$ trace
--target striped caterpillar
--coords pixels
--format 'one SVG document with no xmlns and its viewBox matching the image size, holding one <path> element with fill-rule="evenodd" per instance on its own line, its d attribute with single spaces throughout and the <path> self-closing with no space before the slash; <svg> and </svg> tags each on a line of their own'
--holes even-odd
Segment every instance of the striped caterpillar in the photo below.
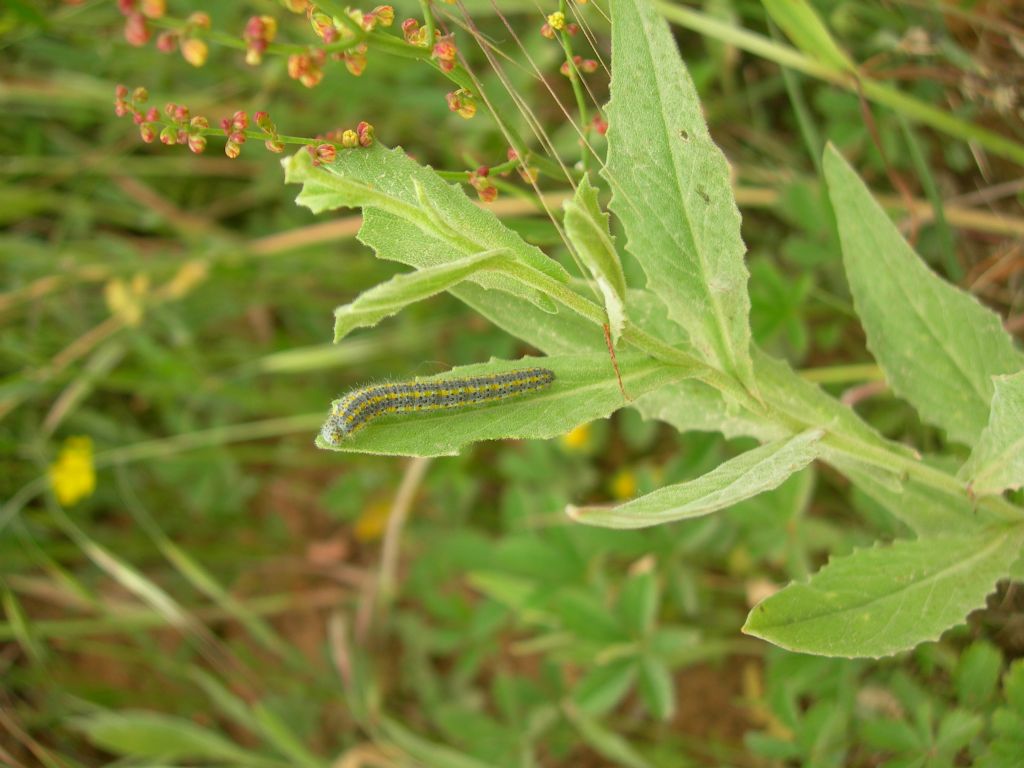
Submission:
<svg viewBox="0 0 1024 768">
<path fill-rule="evenodd" d="M 356 389 L 335 402 L 320 432 L 325 443 L 331 446 L 339 446 L 343 440 L 381 416 L 414 412 L 459 409 L 486 404 L 541 390 L 554 382 L 555 372 L 544 368 L 527 368 L 517 371 L 430 382 L 403 382 L 373 385 Z"/>
</svg>

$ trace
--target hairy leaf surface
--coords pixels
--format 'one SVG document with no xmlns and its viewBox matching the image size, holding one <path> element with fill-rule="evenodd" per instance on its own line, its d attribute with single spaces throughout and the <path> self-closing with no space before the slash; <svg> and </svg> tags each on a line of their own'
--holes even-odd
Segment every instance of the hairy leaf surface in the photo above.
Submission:
<svg viewBox="0 0 1024 768">
<path fill-rule="evenodd" d="M 811 430 L 795 437 L 761 446 L 725 462 L 707 474 L 688 482 L 665 487 L 617 507 L 569 507 L 567 513 L 579 522 L 610 528 L 641 528 L 709 514 L 777 487 L 795 472 L 803 468 L 818 456 L 818 442 L 822 436 L 822 431 Z"/>
<path fill-rule="evenodd" d="M 895 392 L 913 405 L 924 419 L 946 430 L 952 439 L 974 446 L 988 422 L 993 389 L 991 376 L 1018 372 L 1024 365 L 1024 356 L 1016 351 L 998 316 L 969 295 L 938 277 L 919 259 L 863 183 L 834 147 L 828 146 L 824 160 L 825 173 L 839 229 L 845 266 L 855 304 L 867 335 L 868 345 Z"/>
<path fill-rule="evenodd" d="M 604 174 L 614 192 L 610 207 L 624 225 L 628 248 L 645 270 L 649 289 L 662 298 L 672 319 L 685 330 L 694 349 L 707 361 L 753 388 L 750 354 L 749 302 L 740 219 L 731 188 L 728 162 L 709 136 L 693 82 L 681 60 L 668 27 L 649 0 L 612 0 L 612 73 L 608 141 L 608 164 Z"/>
<path fill-rule="evenodd" d="M 998 579 L 1006 575 L 1019 553 L 1024 534 L 1019 526 L 992 528 L 970 534 L 903 541 L 858 551 L 848 556 L 834 558 L 806 583 L 792 584 L 759 604 L 749 615 L 743 631 L 793 651 L 840 657 L 879 657 L 909 649 L 922 642 L 937 639 L 943 631 L 963 621 L 969 611 L 982 605 Z"/>
<path fill-rule="evenodd" d="M 1013 375 L 994 377 L 994 392 L 989 421 L 968 461 L 962 469 L 959 476 L 967 481 L 975 494 L 997 494 L 1007 489 L 1016 489 L 1024 485 L 1024 371 Z"/>
<path fill-rule="evenodd" d="M 379 258 L 401 261 L 417 268 L 437 265 L 482 252 L 505 249 L 520 263 L 561 281 L 567 281 L 568 275 L 562 267 L 498 220 L 493 213 L 474 204 L 457 185 L 448 184 L 430 168 L 418 165 L 400 148 L 389 149 L 376 144 L 372 147 L 339 151 L 335 162 L 315 168 L 307 152 L 301 152 L 283 161 L 287 183 L 302 183 L 303 188 L 295 201 L 317 213 L 342 207 L 362 207 L 365 221 L 359 237 L 365 242 L 371 240 Z M 495 273 L 482 273 L 472 278 L 484 287 L 506 291 L 553 311 L 554 305 L 550 299 L 512 277 Z M 396 220 L 408 226 L 395 226 Z"/>
</svg>

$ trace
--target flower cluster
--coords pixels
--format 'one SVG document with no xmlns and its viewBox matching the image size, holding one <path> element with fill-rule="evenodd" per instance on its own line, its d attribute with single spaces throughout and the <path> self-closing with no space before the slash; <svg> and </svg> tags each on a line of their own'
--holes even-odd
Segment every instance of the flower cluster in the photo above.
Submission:
<svg viewBox="0 0 1024 768">
<path fill-rule="evenodd" d="M 246 45 L 246 63 L 254 66 L 260 64 L 264 53 L 276 36 L 277 32 L 277 22 L 273 17 L 265 15 L 251 17 L 246 24 L 243 34 L 243 39 Z"/>
<path fill-rule="evenodd" d="M 540 31 L 541 35 L 548 39 L 555 39 L 558 32 L 564 31 L 570 35 L 576 35 L 580 29 L 576 23 L 567 23 L 564 12 L 558 11 L 547 16 L 546 23 L 542 26 Z"/>
<path fill-rule="evenodd" d="M 187 107 L 171 103 L 165 105 L 163 118 L 158 109 L 154 107 L 144 110 L 143 106 L 148 100 L 148 93 L 145 88 L 136 88 L 130 95 L 127 87 L 119 84 L 115 90 L 115 114 L 120 117 L 131 115 L 133 121 L 139 128 L 140 136 L 145 143 L 152 143 L 158 137 L 164 145 L 187 144 L 191 151 L 199 153 L 205 149 L 206 141 L 204 134 L 209 125 L 205 117 L 192 117 Z"/>
<path fill-rule="evenodd" d="M 461 89 L 446 94 L 446 99 L 449 109 L 465 119 L 470 119 L 476 114 L 477 108 L 476 102 L 471 92 L 465 89 Z"/>
<path fill-rule="evenodd" d="M 589 74 L 597 71 L 599 65 L 597 61 L 592 59 L 584 59 L 578 55 L 572 56 L 572 62 L 576 69 L 584 73 Z M 572 72 L 568 61 L 562 63 L 559 72 L 567 77 L 572 77 Z"/>
<path fill-rule="evenodd" d="M 275 153 L 283 153 L 285 148 L 284 143 L 280 140 L 276 126 L 271 120 L 268 112 L 264 111 L 256 111 L 253 116 L 254 121 L 267 137 L 265 141 L 265 146 L 268 151 Z"/>
<path fill-rule="evenodd" d="M 209 50 L 203 36 L 210 28 L 211 22 L 209 15 L 204 12 L 197 12 L 190 15 L 180 29 L 163 31 L 157 36 L 156 45 L 157 49 L 165 53 L 172 53 L 175 49 L 179 49 L 184 59 L 193 66 L 199 67 L 204 65 L 208 57 Z"/>
<path fill-rule="evenodd" d="M 163 17 L 166 12 L 166 0 L 118 0 L 118 9 L 125 17 L 124 35 L 127 42 L 134 46 L 140 47 L 146 44 L 152 36 L 152 32 L 149 21 Z"/>
<path fill-rule="evenodd" d="M 375 136 L 374 126 L 365 121 L 360 121 L 355 130 L 349 129 L 338 129 L 322 136 L 317 137 L 318 143 L 306 145 L 306 149 L 312 158 L 314 166 L 332 162 L 336 157 L 337 146 L 348 149 L 359 147 L 367 148 L 373 145 Z"/>
<path fill-rule="evenodd" d="M 441 71 L 446 73 L 450 72 L 455 68 L 458 51 L 454 41 L 454 35 L 448 34 L 437 38 L 432 50 L 431 57 L 436 60 Z"/>
<path fill-rule="evenodd" d="M 322 67 L 326 60 L 326 53 L 320 49 L 311 49 L 306 53 L 294 54 L 289 57 L 287 66 L 289 76 L 308 88 L 314 87 L 323 79 L 324 73 Z"/>
<path fill-rule="evenodd" d="M 235 159 L 240 155 L 241 147 L 246 141 L 247 137 L 245 132 L 249 123 L 248 114 L 244 111 L 236 111 L 231 117 L 222 119 L 220 125 L 227 138 L 225 153 L 230 159 Z"/>
<path fill-rule="evenodd" d="M 539 177 L 539 169 L 534 166 L 530 166 L 527 162 L 517 162 L 516 169 L 523 181 L 529 184 L 536 183 Z M 509 161 L 519 161 L 519 156 L 515 149 L 509 147 L 507 155 Z"/>
<path fill-rule="evenodd" d="M 498 190 L 493 181 L 489 178 L 490 170 L 488 166 L 481 166 L 474 171 L 468 172 L 468 183 L 476 190 L 481 201 L 488 203 L 492 202 L 497 198 Z"/>
</svg>

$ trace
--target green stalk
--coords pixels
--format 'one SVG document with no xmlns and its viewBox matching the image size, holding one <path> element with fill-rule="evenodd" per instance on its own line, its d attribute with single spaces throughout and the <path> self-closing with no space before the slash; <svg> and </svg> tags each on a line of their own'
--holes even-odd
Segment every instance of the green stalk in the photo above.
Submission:
<svg viewBox="0 0 1024 768">
<path fill-rule="evenodd" d="M 730 44 L 776 63 L 839 86 L 855 93 L 862 93 L 867 99 L 895 110 L 911 121 L 924 124 L 967 142 L 973 142 L 999 156 L 1024 166 L 1024 145 L 975 125 L 876 81 L 857 77 L 849 73 L 827 66 L 796 50 L 744 29 L 733 26 L 695 11 L 658 0 L 657 7 L 665 18 L 687 28 Z"/>
</svg>

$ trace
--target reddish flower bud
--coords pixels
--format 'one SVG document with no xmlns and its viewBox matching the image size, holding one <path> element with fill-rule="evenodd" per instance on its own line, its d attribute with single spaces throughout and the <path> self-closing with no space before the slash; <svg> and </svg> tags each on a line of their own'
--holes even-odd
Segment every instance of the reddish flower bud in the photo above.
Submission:
<svg viewBox="0 0 1024 768">
<path fill-rule="evenodd" d="M 353 50 L 352 52 L 346 52 L 343 57 L 346 68 L 353 76 L 360 76 L 364 71 L 367 64 L 367 60 L 365 52 L 361 52 Z"/>
<path fill-rule="evenodd" d="M 401 28 L 406 42 L 410 44 L 417 45 L 421 44 L 419 37 L 419 22 L 415 19 L 409 18 L 402 22 Z"/>
<path fill-rule="evenodd" d="M 556 34 L 555 30 L 547 23 L 544 23 L 540 29 L 540 34 L 544 37 L 548 39 L 554 39 Z"/>
<path fill-rule="evenodd" d="M 126 16 L 135 11 L 136 7 L 136 0 L 118 0 L 117 5 L 120 12 Z"/>
<path fill-rule="evenodd" d="M 199 154 L 203 152 L 207 145 L 207 141 L 206 136 L 190 134 L 187 139 L 188 148 L 195 154 Z"/>
<path fill-rule="evenodd" d="M 228 158 L 232 159 L 236 159 L 239 157 L 241 150 L 240 144 L 229 140 L 225 145 L 225 153 Z"/>
<path fill-rule="evenodd" d="M 440 38 L 435 44 L 432 51 L 432 57 L 439 59 L 439 61 L 455 61 L 457 54 L 457 49 L 452 35 L 447 35 Z"/>
<path fill-rule="evenodd" d="M 586 59 L 577 65 L 584 73 L 590 74 L 596 72 L 599 66 L 598 61 L 591 59 Z"/>
<path fill-rule="evenodd" d="M 120 118 L 127 114 L 129 110 L 127 102 L 121 99 L 116 99 L 114 103 L 115 109 L 115 115 Z"/>
<path fill-rule="evenodd" d="M 211 27 L 211 20 L 209 15 L 204 12 L 193 12 L 186 20 L 187 25 L 198 29 L 209 30 Z"/>
<path fill-rule="evenodd" d="M 181 44 L 181 50 L 183 58 L 190 64 L 195 67 L 203 66 L 206 62 L 208 57 L 208 47 L 205 41 L 194 37 L 183 41 Z"/>
<path fill-rule="evenodd" d="M 477 177 L 485 178 L 489 176 L 490 170 L 488 166 L 482 165 L 476 169 L 475 173 Z"/>
<path fill-rule="evenodd" d="M 159 120 L 159 112 L 156 107 L 152 107 L 145 113 L 145 122 L 155 122 Z"/>
<path fill-rule="evenodd" d="M 592 125 L 599 135 L 605 135 L 608 129 L 608 123 L 600 115 L 596 115 L 592 121 Z"/>
<path fill-rule="evenodd" d="M 238 129 L 243 130 L 247 128 L 249 124 L 248 116 L 246 112 L 241 110 L 234 113 L 231 119 L 232 125 Z"/>
<path fill-rule="evenodd" d="M 376 22 L 383 27 L 390 27 L 394 23 L 395 15 L 393 6 L 388 5 L 381 5 L 373 8 L 372 15 L 376 17 Z"/>
<path fill-rule="evenodd" d="M 273 124 L 270 119 L 269 113 L 266 111 L 256 111 L 253 116 L 254 121 L 258 127 L 265 131 L 273 129 Z"/>
<path fill-rule="evenodd" d="M 362 147 L 368 147 L 373 144 L 375 133 L 373 126 L 369 123 L 365 121 L 361 121 L 357 126 L 356 131 L 358 142 Z"/>
<path fill-rule="evenodd" d="M 141 5 L 141 10 L 144 15 L 151 19 L 155 19 L 163 17 L 166 12 L 166 0 L 142 0 Z"/>
<path fill-rule="evenodd" d="M 178 46 L 178 36 L 176 32 L 164 30 L 158 34 L 156 40 L 156 49 L 163 53 L 172 53 Z"/>
<path fill-rule="evenodd" d="M 152 123 L 144 123 L 140 125 L 140 138 L 146 143 L 152 143 L 156 138 L 157 134 L 155 127 Z"/>
<path fill-rule="evenodd" d="M 235 131 L 230 134 L 228 138 L 229 142 L 232 142 L 240 145 L 245 143 L 247 138 L 243 132 L 239 131 Z"/>
<path fill-rule="evenodd" d="M 279 140 L 274 139 L 270 139 L 265 142 L 265 146 L 267 150 L 276 153 L 283 153 L 285 149 L 285 145 Z"/>
<path fill-rule="evenodd" d="M 471 94 L 463 88 L 457 91 L 446 94 L 446 99 L 448 106 L 451 111 L 455 112 L 465 119 L 469 119 L 473 117 L 477 110 L 477 106 Z"/>
<path fill-rule="evenodd" d="M 196 116 L 191 119 L 190 124 L 190 128 L 194 130 L 204 130 L 208 129 L 209 125 L 208 119 L 203 116 Z"/>
<path fill-rule="evenodd" d="M 122 84 L 118 84 L 115 89 L 115 97 L 119 100 L 123 100 L 127 98 L 129 92 L 128 87 Z"/>
<path fill-rule="evenodd" d="M 166 145 L 174 145 L 177 141 L 177 132 L 175 128 L 171 126 L 164 126 L 161 130 L 159 136 L 162 143 Z"/>
<path fill-rule="evenodd" d="M 315 146 L 314 155 L 315 160 L 321 163 L 330 163 L 334 161 L 336 157 L 336 149 L 333 144 L 325 143 Z"/>
<path fill-rule="evenodd" d="M 138 47 L 144 46 L 149 40 L 151 35 L 151 31 L 145 18 L 141 13 L 132 13 L 127 16 L 124 31 L 124 35 L 126 40 L 130 45 Z"/>
</svg>

